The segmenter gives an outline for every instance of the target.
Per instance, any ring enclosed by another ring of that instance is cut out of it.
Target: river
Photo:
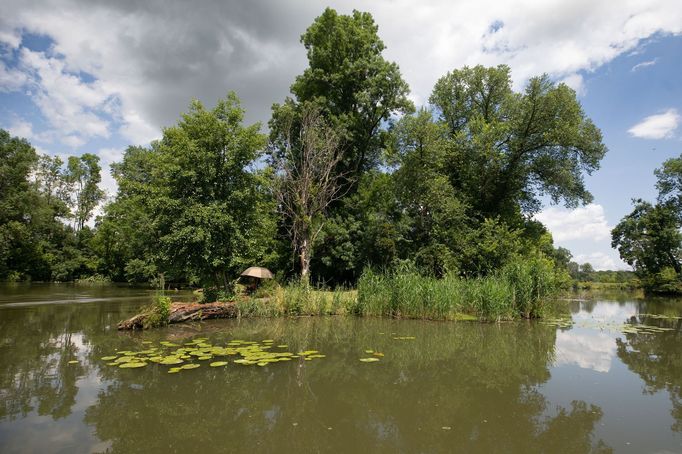
[[[110,286],[0,284],[0,453],[90,453],[335,452],[439,453],[444,452],[610,452],[657,453],[682,451],[682,301],[647,299],[620,294],[569,302],[570,320],[495,323],[441,322],[344,317],[220,320],[187,324],[141,332],[117,332],[116,323],[150,302],[151,291]],[[313,349],[325,357],[305,360],[304,356],[261,366],[235,364],[231,355],[224,366],[210,368],[205,360],[199,368],[169,375],[169,366],[151,363],[139,369],[119,369],[101,358],[123,351],[140,351],[165,341],[180,345],[193,341],[217,346],[263,340],[294,353]],[[191,295],[179,291],[173,299],[189,299]],[[367,357],[379,359],[371,363],[359,360]]]

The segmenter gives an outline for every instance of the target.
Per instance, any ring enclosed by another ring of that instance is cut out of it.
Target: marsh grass
[[[475,317],[484,320],[503,320],[519,318],[534,318],[542,316],[546,309],[547,301],[557,292],[561,279],[550,262],[542,257],[514,261],[493,275],[468,279],[453,275],[448,275],[441,279],[421,276],[415,269],[405,268],[392,272],[378,273],[367,269],[358,283],[358,295],[356,303],[351,308],[351,313],[362,315],[451,320]]]
[[[341,315],[351,312],[351,308],[356,304],[357,296],[357,291],[338,288],[333,290],[318,288],[298,282],[293,282],[283,286],[273,287],[267,294],[252,298],[248,298],[238,301],[240,315],[247,317],[252,316],[261,316],[268,317],[289,315],[294,316]]]

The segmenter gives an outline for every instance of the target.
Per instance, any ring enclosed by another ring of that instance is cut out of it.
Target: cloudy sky
[[[193,97],[211,105],[230,90],[237,91],[246,109],[248,122],[267,122],[271,104],[283,100],[293,79],[306,65],[305,51],[298,41],[302,32],[327,5],[347,14],[355,8],[372,12],[387,48],[386,57],[397,62],[411,87],[414,103],[424,105],[436,80],[448,71],[465,65],[509,63],[516,88],[522,87],[529,76],[547,73],[556,80],[566,82],[577,91],[586,112],[602,130],[610,150],[599,171],[587,179],[595,203],[571,211],[550,205],[537,216],[552,230],[556,243],[569,248],[580,262],[590,261],[597,269],[625,267],[610,246],[609,231],[630,208],[631,197],[655,198],[653,170],[668,158],[681,154],[682,75],[682,1],[628,0],[411,1],[395,0],[314,2],[309,0],[222,0],[194,2],[183,0],[134,1],[58,0],[47,1],[3,0],[0,21],[0,126],[30,140],[39,151],[59,155],[97,152],[106,166],[119,159],[127,144],[145,144],[160,135],[161,128],[174,123]],[[103,185],[112,194],[116,187],[107,173]]]

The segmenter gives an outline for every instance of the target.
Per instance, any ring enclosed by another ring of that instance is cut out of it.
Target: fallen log
[[[161,324],[171,324],[180,323],[188,321],[197,321],[210,319],[227,318],[236,318],[238,315],[238,308],[234,302],[218,302],[205,304],[193,303],[171,303],[170,313],[166,322],[161,321]],[[149,310],[136,315],[129,319],[120,322],[118,325],[118,330],[127,330],[144,329],[150,326],[149,321],[151,317],[157,316],[154,312]]]

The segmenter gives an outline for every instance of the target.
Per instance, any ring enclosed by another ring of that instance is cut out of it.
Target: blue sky
[[[7,0],[0,22],[0,126],[28,139],[40,152],[61,155],[97,152],[107,170],[129,144],[144,144],[160,136],[162,127],[174,123],[193,97],[211,105],[230,90],[236,90],[247,110],[247,122],[267,122],[271,103],[283,101],[294,78],[306,66],[305,52],[299,41],[300,35],[324,7],[304,0],[206,1],[199,8],[180,0],[147,3],[143,8],[130,0],[99,6],[83,0],[56,0],[50,3]],[[666,159],[682,154],[682,77],[682,1],[596,1],[534,0],[455,2],[436,0],[416,3],[405,0],[367,2],[337,0],[328,4],[346,14],[354,8],[371,11],[379,27],[379,33],[387,46],[385,56],[399,64],[417,105],[424,105],[436,80],[448,71],[465,65],[506,63],[511,66],[516,89],[521,89],[528,77],[544,73],[575,88],[586,112],[602,131],[609,150],[599,171],[586,179],[594,198],[593,204],[573,210],[549,206],[536,216],[550,227],[557,244],[569,248],[579,262],[589,261],[599,269],[625,267],[611,247],[609,231],[631,208],[631,198],[655,199],[653,170]],[[116,185],[107,173],[102,184],[113,196]]]

